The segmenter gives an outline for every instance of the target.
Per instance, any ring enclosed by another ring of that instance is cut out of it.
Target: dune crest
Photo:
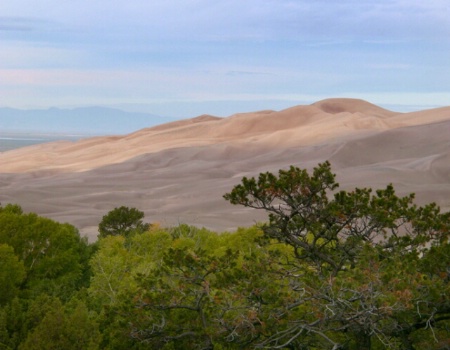
[[[363,187],[368,186],[378,188],[393,183],[401,194],[416,192],[419,202],[437,201],[447,211],[450,206],[450,107],[407,113],[392,112],[362,100],[352,99],[328,99],[309,105],[301,105],[278,111],[270,110],[236,114],[226,118],[204,115],[140,130],[128,135],[90,138],[76,142],[56,142],[0,153],[0,203],[19,203],[28,211],[33,211],[60,221],[72,223],[93,240],[96,235],[96,226],[106,212],[120,205],[134,206],[144,211],[149,221],[158,221],[164,224],[188,223],[220,230],[232,229],[264,219],[263,213],[230,206],[221,197],[245,176],[253,176],[263,171],[273,171],[293,165],[310,168],[325,160],[330,160],[343,188]]]
[[[372,116],[383,117],[389,117],[398,113],[387,110],[363,100],[359,99],[343,98],[330,98],[313,103],[312,105],[315,106],[324,112],[331,114],[335,114],[347,112],[348,113],[359,113],[368,115]]]
[[[190,119],[178,121],[140,130],[126,136],[90,138],[73,143],[52,143],[4,153],[0,155],[2,166],[2,172],[24,172],[42,170],[51,170],[64,172],[85,171],[110,164],[120,163],[146,153],[159,152],[168,148],[189,147],[226,142],[267,142],[278,147],[293,147],[297,145],[303,146],[326,139],[333,139],[351,134],[361,130],[372,131],[385,128],[384,122],[380,119],[380,115],[395,115],[395,113],[384,110],[361,100],[345,99],[330,99],[308,106],[298,106],[279,111],[262,111],[251,113],[236,114],[226,118],[221,118],[205,115]],[[293,137],[293,133],[301,137]],[[330,114],[330,110],[337,113]]]

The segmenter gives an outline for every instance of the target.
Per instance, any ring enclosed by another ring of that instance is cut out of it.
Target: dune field
[[[320,162],[329,160],[342,188],[365,187],[382,188],[392,182],[400,195],[415,192],[418,204],[435,201],[446,211],[450,210],[450,107],[446,107],[407,113],[399,113],[383,109],[365,101],[353,99],[328,99],[309,105],[302,105],[279,111],[262,111],[238,114],[223,118],[206,115],[140,130],[125,136],[95,137],[74,142],[66,141],[41,144],[0,153],[0,203],[19,203],[24,209],[63,222],[68,222],[79,228],[81,234],[95,240],[99,221],[109,210],[122,205],[135,207],[145,212],[147,222],[159,222],[164,226],[185,223],[206,227],[217,231],[232,230],[239,226],[248,226],[265,218],[264,213],[231,205],[221,197],[245,176],[254,176],[263,171],[276,171],[291,165],[311,169]]]

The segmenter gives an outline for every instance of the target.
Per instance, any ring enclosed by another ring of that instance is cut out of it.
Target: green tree
[[[1,202],[0,204],[0,213],[6,213],[17,214],[19,215],[23,214],[23,210],[22,209],[19,205],[15,204],[8,204],[4,207],[1,206]]]
[[[136,278],[137,273],[148,274],[162,258],[165,250],[169,248],[172,240],[170,234],[153,225],[149,232],[126,238],[122,236],[110,236],[100,239],[98,243],[99,248],[90,261],[93,274],[88,292],[92,308],[100,314],[99,322],[103,336],[102,349],[134,349],[145,348],[144,344],[137,342],[130,337],[130,330],[129,326],[133,319],[119,309],[127,305],[132,305],[132,301],[138,290]]]
[[[278,176],[268,172],[260,174],[258,178],[243,178],[242,182],[223,197],[232,203],[267,211],[269,215],[269,222],[260,226],[266,237],[273,238],[294,248],[295,259],[287,263],[283,278],[290,280],[291,293],[278,308],[279,325],[258,344],[263,347],[276,348],[300,347],[294,343],[302,340],[303,346],[336,349],[366,349],[385,348],[414,349],[414,335],[420,330],[426,330],[440,341],[434,331],[438,324],[447,324],[450,318],[449,289],[448,281],[431,274],[422,266],[433,249],[444,249],[448,246],[449,224],[449,213],[441,214],[439,209],[434,203],[419,208],[413,203],[414,195],[401,198],[396,195],[392,185],[373,194],[370,189],[356,189],[350,192],[342,191],[336,192],[338,185],[329,163],[325,162],[314,169],[311,175],[306,171],[295,167],[279,171]]]
[[[262,333],[263,326],[255,317],[255,309],[262,305],[262,296],[272,301],[280,292],[280,285],[271,283],[272,276],[267,272],[272,258],[257,244],[262,232],[254,228],[240,230],[235,234],[217,234],[213,232],[184,225],[178,229],[162,230],[155,227],[148,232],[133,236],[126,245],[124,237],[109,237],[100,241],[100,248],[92,260],[94,273],[89,293],[93,299],[98,299],[103,308],[104,341],[101,348],[128,349],[154,348],[169,349],[210,349],[214,348],[243,349]]]
[[[91,314],[84,304],[76,301],[75,305],[69,305],[65,307],[60,303],[54,303],[34,329],[29,333],[27,339],[19,346],[19,350],[46,350],[54,349],[93,350],[99,348],[101,338],[95,316]]]
[[[26,337],[27,329],[25,324],[27,319],[26,316],[24,301],[16,297],[3,307],[0,308],[0,349],[16,349],[20,343]]]
[[[17,295],[19,290],[19,286],[23,280],[25,276],[25,269],[22,261],[20,261],[14,253],[14,249],[10,246],[6,244],[0,244],[0,306],[4,305]]]
[[[100,238],[112,235],[112,236],[121,235],[126,237],[132,233],[141,233],[147,231],[150,225],[143,222],[144,213],[135,208],[130,208],[123,206],[113,209],[104,216],[101,221],[98,228]]]
[[[0,244],[6,244],[13,248],[15,255],[23,265],[25,269],[25,276],[21,286],[22,296],[34,297],[42,293],[48,293],[68,300],[72,293],[89,282],[89,269],[88,262],[91,251],[86,239],[81,238],[76,228],[68,224],[61,224],[49,219],[41,217],[33,213],[24,214],[19,206],[8,205],[0,211]]]

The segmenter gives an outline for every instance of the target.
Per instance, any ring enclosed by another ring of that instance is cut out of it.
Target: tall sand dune
[[[72,223],[93,241],[97,234],[96,228],[103,215],[115,207],[123,205],[136,207],[144,211],[148,221],[170,225],[186,223],[207,227],[218,231],[232,230],[239,226],[247,226],[265,219],[265,213],[233,206],[221,198],[227,192],[245,176],[254,176],[263,171],[273,171],[293,165],[310,169],[320,162],[330,160],[342,188],[350,189],[356,186],[381,188],[392,182],[400,194],[415,192],[419,203],[435,201],[445,210],[450,210],[450,107],[407,113],[392,112],[361,100],[351,99],[328,99],[306,106],[297,106],[281,111],[264,111],[236,114],[224,119],[207,115],[140,130],[125,136],[96,137],[75,142],[53,142],[0,153],[0,203],[19,203],[27,211],[32,211],[59,221]]]

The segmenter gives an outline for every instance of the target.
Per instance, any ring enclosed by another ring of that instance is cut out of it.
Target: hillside
[[[140,130],[128,135],[90,138],[76,142],[60,142],[37,145],[0,154],[0,203],[14,202],[22,205],[25,210],[74,224],[85,234],[95,239],[97,225],[103,215],[116,206],[124,205],[137,207],[145,212],[147,220],[161,222],[164,226],[182,222],[219,230],[228,230],[241,226],[246,226],[264,218],[261,213],[231,206],[221,196],[244,176],[252,176],[264,171],[273,171],[293,165],[310,168],[327,159],[331,161],[339,183],[345,188],[358,186],[383,187],[392,182],[401,194],[416,192],[419,202],[435,201],[446,210],[450,210],[450,107],[407,113],[398,113],[386,110],[362,100],[348,99],[329,99],[305,106],[297,106],[281,111],[262,111],[232,115],[226,119],[206,115],[187,120],[179,121]]]

